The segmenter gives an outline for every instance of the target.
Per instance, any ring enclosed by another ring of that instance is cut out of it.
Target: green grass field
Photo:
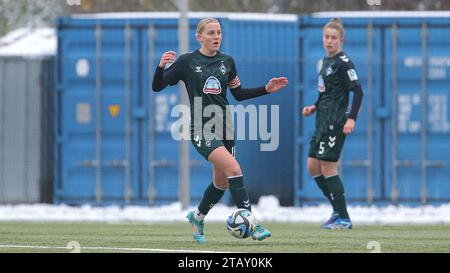
[[[70,241],[78,241],[81,253],[102,252],[175,252],[215,251],[224,252],[349,252],[369,253],[375,249],[368,249],[369,242],[374,241],[380,244],[380,252],[450,252],[450,225],[397,225],[393,226],[379,225],[356,225],[353,230],[321,230],[317,224],[264,223],[266,227],[272,231],[273,236],[267,240],[260,242],[249,239],[241,240],[230,237],[224,225],[217,223],[210,223],[205,226],[205,231],[208,242],[206,245],[196,245],[191,239],[191,226],[187,223],[163,223],[153,224],[131,223],[112,224],[106,223],[66,223],[56,222],[52,223],[36,222],[0,222],[0,252],[72,252],[67,246]]]

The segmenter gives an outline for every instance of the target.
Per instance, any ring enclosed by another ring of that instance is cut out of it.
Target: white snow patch
[[[434,18],[446,18],[450,16],[450,11],[336,11],[330,12],[319,12],[311,13],[312,17],[325,18],[331,18],[335,17],[342,18],[427,18],[425,17]]]
[[[19,28],[8,33],[0,39],[0,56],[10,56],[32,58],[38,58],[56,55],[57,43],[55,31],[53,28]]]
[[[298,16],[294,14],[285,14],[263,13],[248,13],[216,12],[189,12],[187,17],[198,19],[209,17],[222,18],[227,18],[233,20],[242,20],[265,21],[277,21],[294,22],[298,20]],[[178,12],[113,12],[109,13],[103,13],[81,14],[75,14],[71,15],[71,18],[78,19],[179,19],[180,13]]]
[[[169,205],[149,207],[143,206],[127,206],[123,207],[115,206],[98,207],[89,205],[77,206],[41,204],[25,205],[0,205],[0,221],[62,221],[85,222],[110,222],[114,223],[129,222],[155,223],[162,222],[183,222],[187,213],[192,207],[187,210],[182,209],[181,204],[177,202]],[[348,210],[354,224],[450,224],[450,204],[445,204],[438,206],[409,207],[405,206],[370,207],[364,206],[349,206]],[[257,205],[252,205],[252,210],[259,222],[266,222],[270,221],[296,223],[319,223],[327,220],[331,213],[330,206],[326,205],[298,207],[281,207],[277,198],[273,196],[262,196]],[[223,204],[217,204],[206,217],[207,222],[225,222],[227,217],[234,211],[236,207],[230,207]]]

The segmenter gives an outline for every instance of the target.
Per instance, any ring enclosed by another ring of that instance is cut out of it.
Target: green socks
[[[320,176],[315,176],[314,179],[316,183],[323,193],[326,196],[333,208],[333,212],[337,212],[337,209],[333,201],[329,190],[324,176],[322,175],[318,175]]]
[[[345,198],[344,193],[344,188],[341,180],[339,176],[337,175],[333,175],[335,176],[327,177],[325,178],[325,182],[327,186],[330,193],[330,195],[336,211],[339,213],[339,218],[349,219],[349,216],[347,211]]]
[[[251,206],[247,190],[244,186],[243,180],[243,176],[241,174],[240,176],[228,177],[229,187],[231,195],[235,204],[239,209],[242,208],[247,209],[251,211]]]
[[[198,212],[199,212],[203,215],[196,215],[196,219],[198,219],[204,217],[209,211],[223,196],[225,192],[225,190],[220,189],[215,186],[212,182],[206,189],[198,207]]]
[[[214,205],[224,196],[225,190],[220,189],[215,186],[212,182],[206,189],[198,207],[194,215],[197,220],[203,220],[205,216]],[[229,187],[231,195],[235,204],[239,208],[243,208],[247,209],[251,211],[251,206],[248,194],[243,182],[243,176],[229,177],[228,179],[229,183]]]

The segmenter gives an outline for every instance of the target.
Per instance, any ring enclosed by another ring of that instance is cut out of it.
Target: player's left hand
[[[288,79],[285,77],[280,77],[278,78],[274,78],[270,79],[270,80],[265,87],[266,91],[269,93],[277,92],[279,90],[284,87],[288,85]]]
[[[352,132],[355,126],[355,122],[354,119],[349,118],[346,122],[343,129],[344,134],[348,135],[349,134]]]

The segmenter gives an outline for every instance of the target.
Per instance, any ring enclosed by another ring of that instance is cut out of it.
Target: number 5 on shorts
[[[322,154],[324,153],[324,151],[325,147],[324,149],[325,142],[320,142],[319,145],[320,143],[319,148],[319,152],[317,153]]]

